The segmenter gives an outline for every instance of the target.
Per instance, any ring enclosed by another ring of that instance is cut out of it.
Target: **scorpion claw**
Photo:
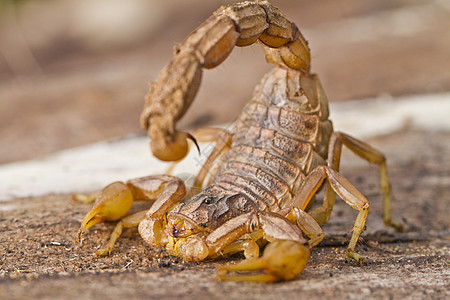
[[[123,217],[131,207],[133,200],[133,196],[131,190],[124,183],[118,182],[114,182],[103,189],[101,193],[98,196],[94,205],[84,218],[76,237],[77,242],[79,242],[82,236],[86,231],[86,230],[95,225],[103,222],[117,220]]]
[[[307,247],[297,242],[289,240],[275,240],[267,246],[262,257],[255,259],[247,259],[239,263],[232,265],[226,265],[219,268],[217,280],[238,281],[263,282],[273,282],[294,279],[303,271],[309,258],[309,251]],[[236,274],[229,275],[229,271]]]

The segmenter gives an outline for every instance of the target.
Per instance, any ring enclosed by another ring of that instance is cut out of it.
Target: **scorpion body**
[[[151,149],[155,156],[166,161],[176,161],[182,159],[188,151],[187,139],[216,142],[216,146],[209,156],[195,179],[194,188],[188,194],[183,182],[177,177],[166,175],[155,175],[112,184],[103,189],[94,206],[84,219],[78,234],[78,240],[89,227],[108,220],[119,220],[112,234],[107,248],[98,251],[96,255],[104,255],[112,251],[115,242],[125,227],[138,226],[142,238],[151,246],[164,246],[169,253],[191,261],[199,261],[229,255],[243,251],[246,259],[240,263],[221,267],[218,278],[224,280],[246,280],[267,282],[294,279],[303,270],[308,260],[310,248],[320,243],[324,236],[320,225],[328,221],[337,195],[358,212],[347,251],[348,256],[360,263],[364,260],[354,249],[364,226],[369,207],[368,200],[338,172],[342,145],[346,146],[363,159],[380,166],[381,187],[384,198],[384,224],[401,228],[390,219],[389,196],[390,191],[385,158],[382,153],[368,145],[345,134],[334,131],[329,116],[327,99],[317,76],[310,73],[310,55],[307,43],[295,25],[267,1],[248,1],[221,8],[187,37],[175,51],[174,58],[161,72],[156,82],[151,85],[140,121],[151,137]],[[232,133],[222,129],[198,129],[193,135],[176,129],[176,123],[188,109],[199,87],[203,68],[212,68],[220,64],[236,46],[247,46],[257,42],[263,45],[267,61],[277,66],[265,76],[236,122]],[[133,202],[139,200],[155,201],[149,210],[125,217]],[[316,191],[325,184],[323,204],[310,211]],[[269,241],[263,255],[259,258],[259,247]]]
[[[302,81],[315,82],[317,88],[321,89],[314,75],[293,73],[281,68],[276,68],[262,81],[261,85],[256,91],[252,101],[245,108],[236,122],[236,127],[230,148],[225,155],[217,172],[214,176],[212,184],[226,187],[226,189],[247,193],[249,198],[256,198],[254,201],[259,210],[268,210],[277,212],[292,205],[292,200],[307,175],[318,165],[326,165],[328,141],[332,132],[332,126],[328,118],[328,104],[325,97],[318,99],[317,94],[299,94]]]

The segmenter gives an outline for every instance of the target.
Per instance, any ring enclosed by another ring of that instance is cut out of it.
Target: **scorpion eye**
[[[204,203],[208,205],[212,204],[212,198],[209,197],[205,199],[204,202]]]

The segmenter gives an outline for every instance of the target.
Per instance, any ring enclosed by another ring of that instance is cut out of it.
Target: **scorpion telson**
[[[219,8],[178,46],[173,58],[150,87],[140,122],[151,137],[151,148],[155,156],[163,160],[176,161],[184,157],[188,150],[187,139],[214,142],[215,146],[196,177],[193,188],[187,192],[182,180],[174,176],[158,175],[129,180],[125,183],[117,182],[104,188],[82,222],[77,239],[89,228],[104,221],[118,220],[107,247],[98,251],[97,256],[110,253],[123,228],[137,226],[143,239],[153,247],[165,247],[169,253],[189,261],[200,261],[243,252],[246,259],[239,264],[221,266],[218,276],[219,280],[271,282],[296,278],[305,267],[309,257],[309,249],[322,241],[324,234],[320,226],[329,220],[337,195],[358,212],[346,254],[360,264],[364,261],[355,249],[358,239],[364,227],[369,209],[369,202],[355,187],[338,172],[342,147],[346,146],[361,158],[379,166],[381,189],[384,199],[384,224],[401,229],[401,225],[392,222],[390,214],[390,189],[385,158],[382,153],[365,143],[340,132],[334,132],[332,123],[328,118],[328,101],[317,75],[310,74],[310,54],[307,42],[295,25],[267,1],[247,1]],[[261,44],[268,62],[275,65],[274,69],[264,77],[236,122],[232,132],[222,129],[199,129],[192,135],[176,129],[176,123],[187,111],[199,88],[203,68],[214,68],[225,60],[235,46],[247,46],[255,43]],[[155,201],[149,210],[126,216],[134,201]],[[315,195],[321,186],[325,186],[323,203],[311,210]],[[264,254],[260,257],[258,248],[266,244]]]

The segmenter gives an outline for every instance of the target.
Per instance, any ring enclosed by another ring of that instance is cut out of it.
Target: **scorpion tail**
[[[200,85],[203,69],[214,68],[224,61],[232,51],[235,46],[247,46],[257,42],[262,44],[266,55],[266,59],[269,63],[308,73],[310,68],[310,51],[307,43],[294,23],[290,21],[274,6],[267,1],[246,2],[222,7],[190,34],[175,50],[175,55],[168,65],[161,71],[156,82],[151,85],[141,117],[141,126],[147,130],[151,140],[151,148],[154,155],[164,161],[175,161],[183,159],[188,151],[186,133],[176,130],[176,123],[186,112],[195,97]]]

